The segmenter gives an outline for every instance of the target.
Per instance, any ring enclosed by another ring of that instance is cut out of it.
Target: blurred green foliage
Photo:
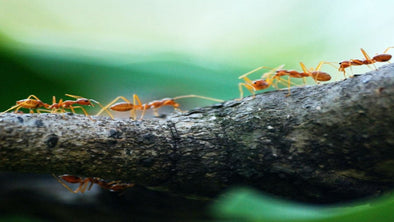
[[[213,214],[218,218],[236,221],[283,222],[370,222],[374,221],[385,222],[389,222],[394,221],[394,196],[387,196],[372,200],[366,200],[345,205],[318,206],[284,201],[270,197],[249,189],[235,189],[225,194],[220,198],[216,202],[212,209]]]

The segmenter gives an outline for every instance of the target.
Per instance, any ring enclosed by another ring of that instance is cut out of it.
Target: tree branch
[[[240,185],[249,185],[270,193],[291,199],[318,202],[328,202],[341,201],[373,195],[378,195],[393,188],[394,180],[394,134],[393,130],[394,78],[394,65],[389,65],[372,72],[342,81],[321,85],[293,88],[291,96],[286,97],[287,90],[274,91],[258,94],[255,98],[247,97],[239,101],[233,100],[207,107],[194,109],[185,113],[175,113],[164,119],[155,119],[139,121],[125,120],[114,120],[104,117],[93,117],[94,121],[81,115],[35,114],[5,114],[0,117],[0,171],[66,174],[101,177],[110,180],[121,180],[156,189],[189,196],[208,197],[214,196],[229,186]]]

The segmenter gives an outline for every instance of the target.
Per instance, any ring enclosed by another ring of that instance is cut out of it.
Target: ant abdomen
[[[327,81],[331,80],[331,76],[328,73],[320,71],[313,71],[311,74],[313,79],[315,79],[317,81]]]
[[[374,56],[372,60],[379,62],[385,62],[389,61],[392,57],[392,55],[388,54],[380,54],[375,56]]]

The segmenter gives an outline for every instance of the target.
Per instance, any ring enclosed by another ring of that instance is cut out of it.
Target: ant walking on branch
[[[330,74],[326,73],[327,72],[320,71],[322,65],[324,64],[328,64],[333,65],[329,62],[321,61],[317,66],[316,68],[311,68],[309,71],[306,67],[301,61],[300,64],[300,65],[304,73],[305,74],[313,78],[314,81],[318,84],[323,81],[327,81],[331,80],[331,78]],[[335,65],[334,67],[336,68]]]
[[[69,175],[64,175],[60,176],[60,178],[57,176],[52,174],[54,178],[68,190],[73,193],[84,193],[85,191],[89,191],[92,187],[94,183],[100,186],[101,188],[117,192],[122,191],[126,189],[134,186],[134,184],[126,183],[120,183],[120,181],[115,181],[107,182],[104,180],[100,178],[96,177],[91,177],[83,178],[75,176]],[[63,180],[69,183],[77,183],[81,184],[79,186],[76,190],[72,190],[69,186],[62,181]]]
[[[94,103],[98,104],[102,109],[103,107],[98,101],[91,99],[84,98],[84,97],[67,94],[64,95],[68,96],[77,100],[67,100],[63,101],[63,99],[61,99],[57,102],[56,103],[56,98],[57,97],[53,96],[53,104],[46,108],[49,109],[51,113],[65,113],[66,111],[64,110],[69,109],[70,109],[72,113],[76,113],[75,110],[77,108],[81,109],[84,114],[89,117],[90,117],[87,112],[83,106],[90,106],[94,107]],[[107,112],[109,113],[108,109]]]
[[[391,61],[392,56],[391,54],[387,54],[388,50],[394,47],[392,47],[394,46],[386,48],[386,49],[382,54],[378,54],[372,57],[372,58],[368,55],[364,49],[360,49],[365,59],[356,59],[346,60],[338,63],[340,64],[338,71],[343,72],[343,73],[346,79],[346,73],[345,69],[348,68],[352,69],[350,68],[353,66],[368,65],[373,64],[376,70],[376,68],[375,63],[380,62],[389,62],[390,59]]]
[[[29,109],[30,113],[34,113],[33,109],[36,109],[36,113],[40,113],[39,107],[40,108],[44,107],[44,108],[48,109],[50,105],[43,102],[36,96],[35,95],[31,95],[26,99],[20,100],[16,102],[16,105],[15,105],[1,113],[0,114],[1,115],[2,115],[7,112],[12,110],[15,109],[15,113],[17,113],[20,108],[24,108]]]
[[[117,97],[107,105],[100,110],[96,115],[100,115],[103,111],[107,111],[107,112],[112,119],[114,119],[113,115],[108,112],[108,108],[115,111],[123,112],[130,111],[130,117],[135,120],[136,116],[135,110],[141,110],[142,112],[140,119],[142,119],[144,115],[146,110],[153,109],[155,116],[159,116],[157,109],[158,109],[164,106],[172,106],[175,110],[179,110],[180,104],[176,102],[176,100],[186,98],[199,98],[219,102],[223,102],[223,100],[203,96],[195,95],[185,95],[172,98],[165,98],[160,100],[156,100],[148,103],[142,104],[139,98],[136,94],[133,94],[133,103],[126,98],[122,96]],[[124,102],[115,103],[119,100],[123,100]]]
[[[243,79],[246,83],[239,83],[240,99],[244,98],[243,97],[243,93],[242,86],[249,90],[254,96],[256,91],[265,89],[272,85],[276,88],[278,88],[277,83],[286,83],[288,88],[289,93],[286,95],[288,96],[291,94],[290,89],[291,85],[297,85],[291,82],[291,78],[302,78],[305,86],[305,77],[312,77],[317,84],[321,81],[329,81],[332,77],[327,73],[320,70],[322,65],[331,63],[322,61],[318,64],[316,68],[311,68],[309,71],[301,61],[300,63],[301,69],[302,67],[303,72],[299,72],[295,70],[288,70],[282,69],[284,65],[279,66],[262,75],[261,79],[256,80],[252,81],[247,76],[261,69],[267,68],[269,67],[262,66],[240,76],[239,79]],[[288,76],[287,82],[280,78],[284,76]],[[276,82],[273,81],[276,80]]]
[[[306,84],[305,77],[310,77],[318,84],[322,81],[327,81],[331,80],[331,76],[327,73],[322,71],[320,71],[322,65],[325,64],[331,64],[328,62],[322,61],[315,67],[317,68],[311,68],[308,70],[305,65],[301,62],[300,63],[301,69],[302,67],[303,72],[299,72],[295,70],[284,70],[282,69],[276,70],[275,74],[272,78],[279,80],[279,78],[286,75],[288,76],[287,80],[288,94],[285,96],[289,96],[291,95],[291,91],[290,90],[291,84],[296,85],[293,83],[291,83],[290,79],[293,78],[302,78],[303,80],[304,85]]]
[[[271,86],[273,83],[274,78],[270,76],[275,72],[283,67],[285,65],[281,65],[277,67],[272,69],[268,72],[263,74],[260,79],[254,80],[250,80],[248,77],[249,75],[258,71],[262,69],[267,69],[270,67],[263,66],[259,67],[244,74],[240,76],[239,75],[239,79],[243,79],[245,83],[239,83],[238,85],[240,93],[240,99],[244,98],[243,97],[243,88],[241,87],[245,87],[254,97],[255,95],[255,91],[263,90]]]

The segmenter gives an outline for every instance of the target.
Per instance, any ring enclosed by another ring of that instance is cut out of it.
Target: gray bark
[[[0,171],[16,172],[68,174],[125,181],[158,190],[163,190],[180,195],[206,198],[214,196],[231,186],[240,185],[252,186],[266,192],[291,199],[314,202],[335,202],[375,195],[390,191],[394,184],[394,120],[392,111],[394,104],[394,65],[389,65],[369,73],[333,83],[293,88],[291,96],[286,97],[287,90],[272,91],[239,100],[233,100],[207,107],[194,109],[184,113],[174,113],[163,119],[152,119],[139,121],[111,119],[104,117],[96,117],[92,120],[82,115],[36,114],[5,114],[0,117]]]

